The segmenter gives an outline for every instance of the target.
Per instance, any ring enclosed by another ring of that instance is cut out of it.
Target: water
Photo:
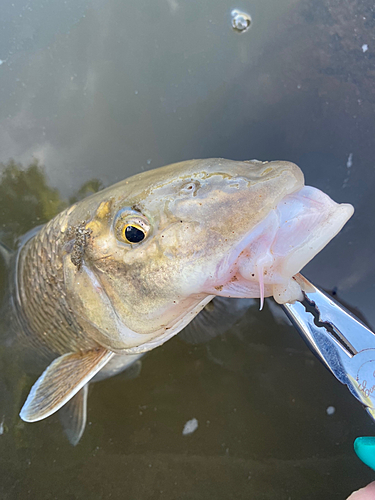
[[[373,156],[374,118],[374,21],[371,2],[320,0],[257,0],[234,5],[224,0],[183,1],[111,0],[28,2],[22,0],[2,6],[0,38],[0,159],[5,165],[11,157],[25,169],[36,159],[45,166],[45,179],[34,169],[25,177],[16,170],[0,192],[0,226],[8,243],[31,226],[40,224],[66,203],[137,172],[183,159],[217,156],[239,159],[289,159],[302,166],[307,183],[322,189],[339,202],[352,202],[357,212],[337,238],[306,267],[305,275],[328,290],[336,288],[339,297],[356,308],[375,326],[374,196],[375,172]],[[64,438],[57,416],[28,426],[15,417],[33,380],[23,374],[3,343],[1,349],[0,421],[4,432],[0,435],[0,497],[6,499],[176,499],[268,499],[298,499],[343,498],[372,479],[372,473],[354,456],[353,441],[358,435],[374,435],[374,425],[347,390],[321,366],[278,312],[268,306],[260,313],[255,306],[224,335],[203,345],[190,346],[177,337],[143,358],[141,375],[133,380],[117,377],[94,385],[90,389],[87,428],[80,444],[73,449]],[[231,25],[233,8],[251,15],[251,29],[237,37]],[[195,418],[200,425],[192,434],[182,435],[185,423]]]

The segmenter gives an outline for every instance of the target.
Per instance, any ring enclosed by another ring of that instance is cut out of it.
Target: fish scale
[[[27,328],[20,331],[29,331],[28,338],[38,348],[43,350],[43,354],[51,358],[70,352],[89,349],[97,347],[97,343],[91,340],[79,324],[68,302],[64,279],[64,274],[62,258],[64,254],[63,247],[66,241],[66,236],[61,229],[66,221],[66,210],[41,229],[39,233],[27,242],[20,250],[18,266],[18,288],[19,310]]]

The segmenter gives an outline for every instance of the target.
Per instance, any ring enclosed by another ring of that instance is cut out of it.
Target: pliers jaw
[[[371,416],[375,421],[375,334],[352,314],[331,297],[315,286],[301,275],[296,275],[295,278],[303,290],[304,298],[301,302],[289,303],[282,306],[286,314],[310,348],[314,353],[342,384],[347,385],[352,394],[365,406]]]

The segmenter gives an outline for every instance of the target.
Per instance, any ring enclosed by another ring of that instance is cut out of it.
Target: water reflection
[[[61,199],[58,190],[49,186],[47,182],[43,167],[35,160],[25,168],[20,164],[11,159],[6,164],[0,163],[0,225],[2,234],[1,238],[2,242],[14,247],[16,240],[30,229],[38,225],[45,223],[62,210],[66,206],[66,202]]]
[[[46,177],[45,169],[37,159],[25,167],[20,163],[16,163],[12,158],[6,163],[0,163],[0,227],[1,241],[12,248],[16,246],[17,239],[35,226],[44,224],[69,205],[103,188],[102,182],[97,179],[88,180],[74,193],[68,199],[64,199],[57,188],[50,187]]]

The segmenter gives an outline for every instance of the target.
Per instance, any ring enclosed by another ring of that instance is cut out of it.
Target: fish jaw
[[[215,278],[208,281],[206,291],[220,296],[245,298],[260,297],[262,306],[263,297],[273,296],[278,303],[292,302],[303,299],[300,285],[293,278],[316,254],[320,252],[341,229],[355,211],[350,204],[338,204],[320,190],[306,185],[301,189],[284,197],[254,229],[240,243],[231,255],[223,260],[218,266]]]

